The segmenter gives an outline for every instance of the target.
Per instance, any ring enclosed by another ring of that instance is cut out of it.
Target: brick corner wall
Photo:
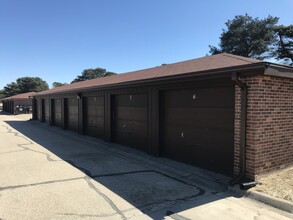
[[[243,78],[240,80],[247,84],[248,89],[247,104],[247,126],[246,130],[247,134],[246,145],[246,176],[252,179],[258,178],[257,176],[279,169],[286,167],[293,164],[293,79],[265,76],[255,76]],[[239,171],[239,151],[240,121],[240,114],[241,110],[240,105],[240,89],[236,87],[235,94],[235,138],[234,142],[235,146],[234,159],[234,172],[236,175]]]

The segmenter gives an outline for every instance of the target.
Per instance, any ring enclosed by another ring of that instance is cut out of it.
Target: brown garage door
[[[208,169],[229,175],[233,175],[234,129],[234,86],[228,87],[207,88],[169,91],[164,91],[163,130],[163,154],[167,157]]]
[[[61,127],[62,125],[62,114],[61,103],[61,99],[52,99],[52,124],[56,126]]]
[[[37,105],[36,103],[37,107],[37,120],[42,121],[42,103],[41,99],[36,99]]]
[[[122,94],[120,95],[116,95],[113,97],[112,104],[113,107],[112,111],[113,123],[112,127],[113,141],[114,141],[120,144],[130,146],[147,152],[147,94]]]
[[[66,119],[65,121],[66,125],[65,128],[69,130],[77,132],[78,130],[78,100],[75,98],[69,98],[65,99],[65,110],[66,108],[65,115]]]
[[[104,139],[104,99],[103,95],[98,97],[86,97],[84,101],[84,126],[85,134],[95,137],[99,138]]]
[[[49,116],[50,118],[49,113],[50,115],[49,109],[50,105],[49,104],[49,99],[44,99],[44,121],[47,123],[49,123]]]

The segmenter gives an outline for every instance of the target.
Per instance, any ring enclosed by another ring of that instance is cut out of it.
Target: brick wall
[[[244,78],[240,79],[248,85],[247,114],[247,131],[246,154],[246,176],[254,179],[259,175],[267,173],[271,171],[285,167],[293,163],[293,80],[291,79],[263,76],[251,77]],[[240,89],[236,87],[235,106],[235,173],[239,173],[239,147],[240,125]]]

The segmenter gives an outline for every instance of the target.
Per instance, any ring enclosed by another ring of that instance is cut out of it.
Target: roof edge
[[[25,99],[23,100],[29,99],[33,96],[32,95],[36,94],[36,92],[25,92],[27,93],[22,93],[7,97],[6,97],[2,99],[1,100],[1,101],[8,100],[20,100]]]
[[[119,86],[134,85],[138,85],[144,83],[152,83],[164,81],[178,79],[191,78],[209,77],[209,76],[227,72],[227,77],[230,77],[231,72],[235,72],[251,70],[265,70],[266,68],[266,63],[264,62],[260,62],[258,63],[252,63],[239,66],[228,67],[203,71],[196,72],[198,74],[194,74],[195,72],[191,72],[185,73],[178,75],[166,76],[154,78],[139,80],[129,81],[121,83],[110,84],[102,86],[93,86],[75,89],[72,89],[48,93],[44,94],[39,94],[37,93],[31,96],[35,97],[51,95],[56,94],[64,94],[72,92],[81,92],[86,90],[97,89],[108,89]],[[259,73],[262,74],[264,73]]]
[[[293,79],[293,67],[281,65],[267,62],[267,67],[264,73],[264,75],[271,76],[273,76],[287,78]]]

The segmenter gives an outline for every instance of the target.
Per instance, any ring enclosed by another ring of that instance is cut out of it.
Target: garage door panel
[[[172,108],[168,109],[168,111],[165,116],[166,119],[165,124],[167,125],[171,124],[181,126],[191,126],[201,128],[219,128],[231,131],[233,128],[234,118],[228,115],[234,114],[234,110],[230,108],[197,108],[191,107],[193,108]]]
[[[201,148],[202,145],[207,145],[208,141],[206,137],[206,131],[203,129],[198,129],[194,127],[190,127],[188,128],[184,127],[170,126],[166,126],[164,131],[168,134],[165,139],[165,144],[169,146],[171,146],[167,149],[173,148],[177,150],[178,151],[182,150],[184,148],[193,148],[198,149],[196,148]],[[196,135],[196,139],[194,139],[195,134]]]
[[[117,143],[128,146],[138,149],[143,150],[145,150],[145,143],[147,142],[147,138],[144,134],[140,134],[129,129],[124,129],[126,130],[122,130],[117,133],[116,137],[119,142],[117,141]]]
[[[69,118],[69,123],[75,124],[77,123],[75,123],[78,116],[77,114],[70,114],[68,118]]]
[[[42,120],[42,116],[41,105],[42,107],[41,100],[40,99],[37,99],[37,118],[40,122]]]
[[[53,113],[53,125],[55,125],[61,127],[62,125],[62,110],[61,99],[54,99],[53,102],[53,108],[54,106]]]
[[[87,97],[86,96],[85,101],[84,124],[85,132],[87,135],[99,138],[104,139],[104,128],[105,124],[104,117],[104,96],[98,96],[96,97]]]
[[[231,100],[234,96],[233,92],[232,94],[231,92],[231,88],[215,88],[215,90],[210,90],[210,88],[207,88],[203,89],[193,89],[185,90],[167,91],[169,97],[165,97],[165,102],[168,106],[173,107],[178,107],[176,106],[185,107],[215,107],[213,106],[222,107],[233,107],[233,104],[228,100]]]
[[[204,127],[204,123],[201,119],[204,115],[202,110],[201,109],[189,108],[169,108],[167,112],[164,114],[166,114],[165,121],[166,124],[177,124],[181,126],[182,125],[190,125],[198,127]],[[195,125],[194,125],[193,121],[195,121],[199,122]]]
[[[119,133],[116,138],[119,139],[119,144],[135,148],[135,149],[144,150],[145,150],[145,146],[144,142],[148,141],[146,140],[148,139],[144,136],[138,135],[133,135],[132,133],[124,132],[123,133]],[[131,140],[131,141],[128,140],[132,139]]]
[[[78,114],[78,106],[69,106],[68,109],[69,114],[76,115]]]
[[[49,123],[49,118],[50,118],[49,114],[50,114],[49,110],[50,106],[49,104],[50,100],[48,99],[44,99],[44,108],[45,122],[48,123]]]
[[[170,158],[199,166],[226,174],[233,175],[234,140],[234,86],[229,87],[224,87],[197,89],[166,91],[164,93],[163,136],[163,154]]]
[[[113,123],[113,129],[114,139],[117,143],[133,147],[142,150],[147,151],[147,98],[146,94],[123,94],[121,95],[116,95],[114,99],[115,101],[113,110],[115,115]]]
[[[206,128],[213,129],[218,129],[227,131],[232,132],[234,132],[234,109],[230,109],[215,108],[211,109],[206,109],[206,117],[205,124]]]
[[[136,132],[132,132],[134,131],[129,128],[127,129],[123,129],[119,130],[119,133],[118,131],[117,136],[121,137],[126,134],[130,136],[135,138],[138,137],[145,137],[145,134]],[[132,143],[133,139],[127,141],[130,143]],[[122,136],[119,136],[120,135]]]
[[[89,127],[93,126],[91,127],[98,127],[103,128],[104,126],[104,117],[98,117],[90,116],[92,117],[88,117],[87,126]]]
[[[230,148],[226,146],[230,146],[233,145],[234,141],[235,140],[231,139],[231,133],[226,131],[220,130],[208,130],[207,133],[208,136],[212,136],[213,138],[208,139],[209,146],[211,146],[210,149],[215,151],[217,155],[218,154],[227,155],[228,157],[228,154],[231,155],[230,152]]]
[[[145,121],[147,120],[145,116],[146,116],[147,112],[146,108],[130,107],[117,107],[117,112],[116,114],[117,120],[128,120],[141,121]]]
[[[104,137],[104,126],[98,124],[98,123],[95,122],[90,125],[88,125],[87,130],[87,135],[95,137],[102,138]]]
[[[97,120],[97,127],[99,127],[103,128],[104,126],[104,117],[99,117],[98,115]]]
[[[88,106],[87,109],[88,107],[87,112],[88,116],[93,116],[104,117],[104,106]]]
[[[210,169],[221,172],[226,171],[226,172],[223,172],[227,174],[232,174],[233,172],[233,166],[234,154],[230,152],[232,151],[230,146],[234,146],[234,142],[231,138],[231,136],[229,132],[213,131],[209,131],[209,136],[213,136],[214,137],[209,139],[209,145],[215,147],[211,147],[211,153],[212,151],[211,158],[212,162],[215,166]],[[227,169],[229,170],[231,171],[227,173]],[[228,141],[226,140],[230,140],[230,142]]]
[[[222,150],[224,146],[220,146],[218,142],[222,139],[216,139],[210,143],[208,136],[209,134],[203,131],[197,131],[197,140],[195,141],[191,138],[188,140],[189,135],[188,132],[185,132],[186,135],[185,140],[178,138],[170,138],[170,142],[164,143],[166,144],[173,145],[173,147],[169,148],[167,152],[164,152],[164,155],[172,159],[195,165],[201,167],[215,171],[223,172],[223,168],[231,166],[230,160],[233,160],[233,157],[226,157],[231,154]],[[212,143],[214,147],[209,147]]]
[[[199,166],[203,166],[211,160],[210,153],[209,149],[206,148],[207,141],[205,137],[205,132],[203,131],[197,131],[198,135],[197,136],[197,141],[192,140],[192,138],[188,138],[189,136],[188,132],[185,132],[186,136],[184,140],[180,137],[176,137],[169,140],[173,140],[172,143],[168,142],[164,144],[174,145],[173,146],[173,147],[168,148],[168,150],[163,154],[166,156],[172,159],[178,160],[186,163],[193,164],[194,164],[194,161],[197,161],[196,165]],[[207,159],[203,160],[202,159],[203,157]]]
[[[146,122],[133,121],[129,120],[128,121],[122,120],[117,120],[117,131],[126,131],[124,130],[130,131],[134,134],[140,135],[138,134],[144,134],[146,131],[147,133]]]
[[[55,120],[54,125],[61,127],[62,121],[62,114],[60,113],[55,113]]]
[[[87,111],[88,115],[96,115],[96,106],[87,106]]]
[[[77,132],[78,130],[78,100],[75,98],[68,98],[66,101],[67,116],[66,120],[67,126],[66,126],[68,130],[74,131]]]
[[[147,101],[146,103],[147,97],[147,95],[145,94],[126,94],[124,95],[120,95],[116,96],[118,97],[115,101],[116,105],[120,107],[147,107]]]
[[[104,104],[104,97],[102,96],[99,96],[95,97],[87,97],[87,102],[88,106],[103,106]]]

